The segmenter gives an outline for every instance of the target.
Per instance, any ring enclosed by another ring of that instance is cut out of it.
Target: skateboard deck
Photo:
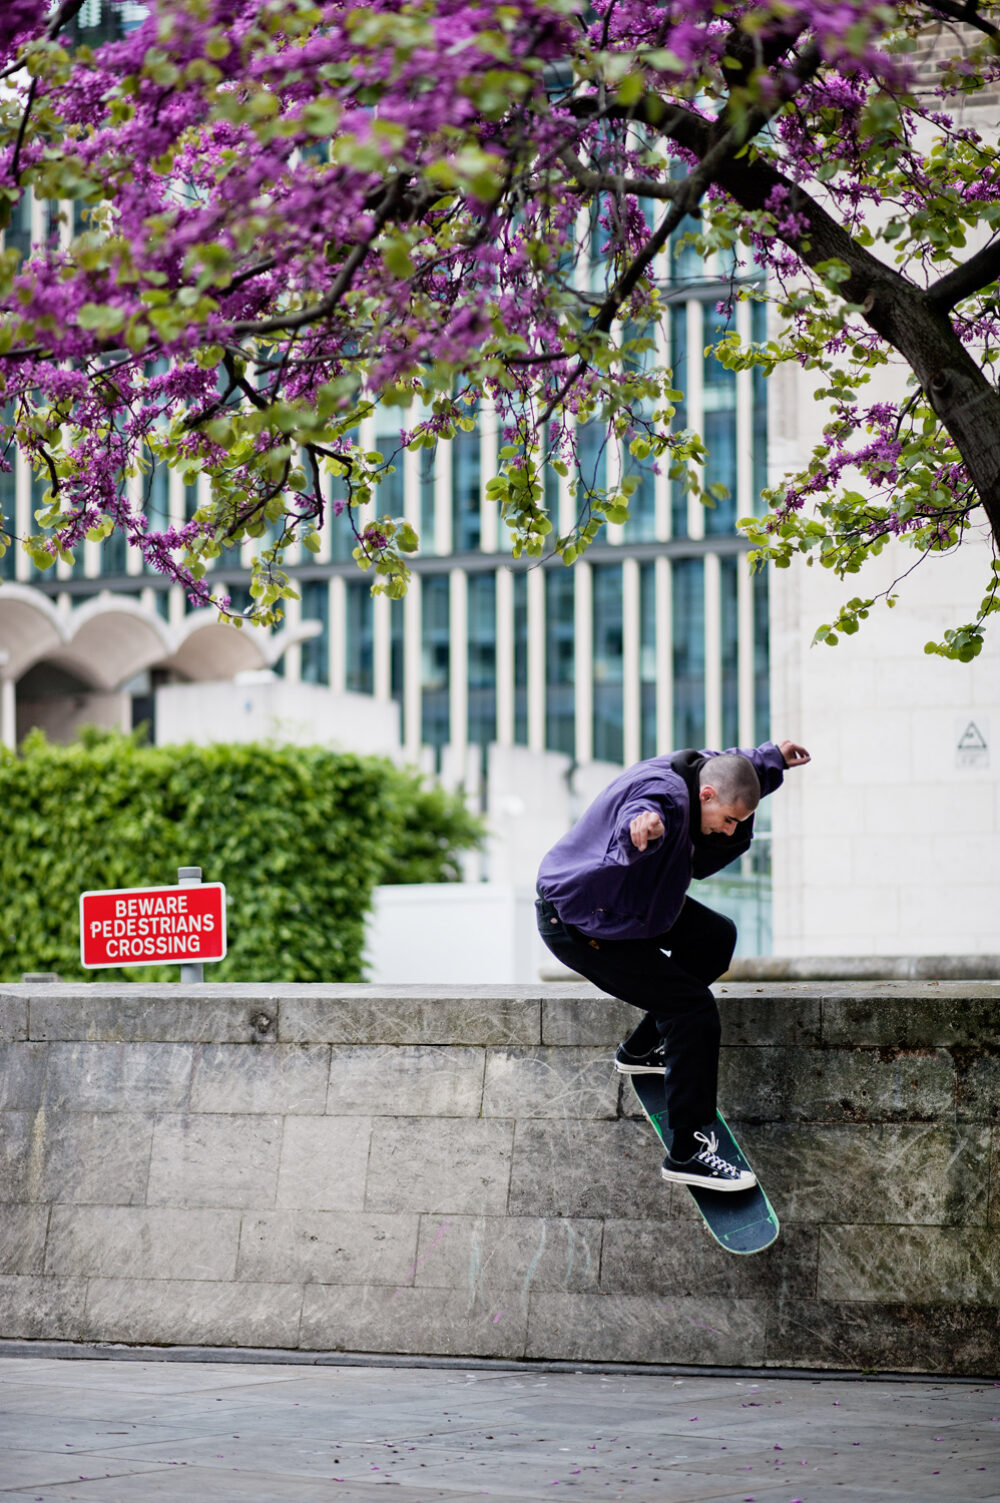
[[[761,1186],[757,1184],[749,1189],[737,1191],[718,1191],[696,1186],[687,1186],[709,1231],[720,1245],[729,1252],[742,1255],[754,1254],[768,1247],[779,1235],[779,1222]],[[672,1139],[668,1118],[663,1076],[658,1073],[629,1076],[644,1113],[652,1125],[665,1149],[669,1150]],[[718,1151],[721,1156],[743,1168],[750,1166],[721,1114],[717,1113],[716,1130],[719,1142]]]

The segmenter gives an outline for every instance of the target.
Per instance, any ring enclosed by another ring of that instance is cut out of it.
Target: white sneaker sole
[[[738,1180],[727,1180],[704,1175],[690,1173],[680,1170],[670,1170],[661,1167],[661,1176],[665,1181],[727,1193],[751,1189],[757,1184],[756,1177],[751,1173],[743,1173]]]
[[[666,1066],[632,1065],[623,1063],[616,1060],[615,1067],[617,1072],[625,1074],[657,1074],[664,1075],[666,1072]]]

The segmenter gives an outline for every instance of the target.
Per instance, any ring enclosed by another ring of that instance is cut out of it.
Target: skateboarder
[[[661,1172],[666,1180],[730,1191],[754,1185],[754,1175],[719,1156],[715,1130],[720,1020],[710,984],[729,968],[737,933],[732,921],[686,896],[691,879],[711,876],[750,848],[758,799],[780,786],[785,770],[811,761],[806,749],[788,740],[748,750],[717,752],[680,751],[640,762],[623,772],[602,791],[571,830],[543,857],[538,876],[537,921],[543,940],[558,959],[608,993],[644,1010],[645,1016],[616,1052],[616,1069],[625,1074],[662,1073],[673,1140]]]

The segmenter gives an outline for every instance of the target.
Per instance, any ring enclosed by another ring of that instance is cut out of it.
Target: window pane
[[[752,490],[754,515],[762,512],[760,497],[768,482],[767,467],[767,441],[768,401],[767,381],[759,367],[755,367],[752,376],[752,394],[753,406],[752,429],[753,456],[752,461]],[[756,343],[765,343],[767,336],[767,309],[765,304],[753,303],[751,315],[751,336]]]
[[[674,304],[671,313],[671,367],[675,389],[686,392],[688,377],[687,342],[687,313],[685,303]],[[671,529],[673,537],[684,537],[688,536],[687,494],[682,484],[676,480],[670,484],[671,502]],[[680,432],[686,429],[688,422],[686,398],[677,402],[672,425],[673,432]]]
[[[449,711],[450,606],[448,577],[444,575],[424,577],[422,593],[422,639],[421,674],[422,694],[421,737],[424,744],[439,748],[450,740]]]
[[[527,744],[528,738],[527,692],[528,672],[527,595],[527,576],[523,571],[514,574],[513,583],[514,651],[514,737],[517,744]]]
[[[374,611],[370,587],[365,581],[348,581],[346,588],[346,688],[351,692],[372,693],[374,685],[373,623]]]
[[[546,744],[549,749],[573,755],[575,750],[575,659],[574,582],[572,569],[557,567],[548,570],[545,575],[546,595]]]
[[[673,567],[673,614],[674,738],[676,748],[703,747],[705,738],[704,681],[705,671],[704,592],[704,568],[701,559],[677,560]]]
[[[481,474],[479,419],[473,432],[457,431],[451,443],[452,517],[452,550],[456,553],[468,552],[479,548],[481,533],[480,502]]]
[[[314,683],[329,683],[329,585],[327,580],[306,581],[301,587],[302,601],[302,617],[304,621],[319,621],[322,626],[322,634],[303,642],[301,649],[301,676],[304,681]]]
[[[419,451],[420,519],[419,536],[421,553],[425,555],[435,554],[435,482],[437,455],[437,449],[423,449]]]
[[[770,734],[769,665],[769,572],[765,569],[753,574],[755,710],[754,738],[757,742]]]
[[[496,738],[496,587],[494,573],[470,575],[468,582],[468,740],[484,747]]]
[[[742,559],[722,558],[720,564],[721,619],[721,649],[722,739],[724,748],[739,745],[738,637],[738,570],[747,566]]]
[[[621,763],[624,754],[623,721],[623,613],[621,565],[595,566],[593,573],[593,639],[594,759]]]
[[[657,755],[657,706],[656,693],[657,671],[656,640],[656,569],[653,563],[640,565],[640,756],[645,759]]]

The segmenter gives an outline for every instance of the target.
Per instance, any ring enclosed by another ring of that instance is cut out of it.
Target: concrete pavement
[[[218,1361],[71,1359],[28,1355],[0,1355],[0,1503],[378,1503],[387,1498],[400,1503],[514,1503],[567,1495],[581,1503],[627,1499],[635,1503],[857,1503],[985,1503],[1000,1499],[1000,1382],[751,1375],[552,1369],[484,1364],[427,1366]]]

